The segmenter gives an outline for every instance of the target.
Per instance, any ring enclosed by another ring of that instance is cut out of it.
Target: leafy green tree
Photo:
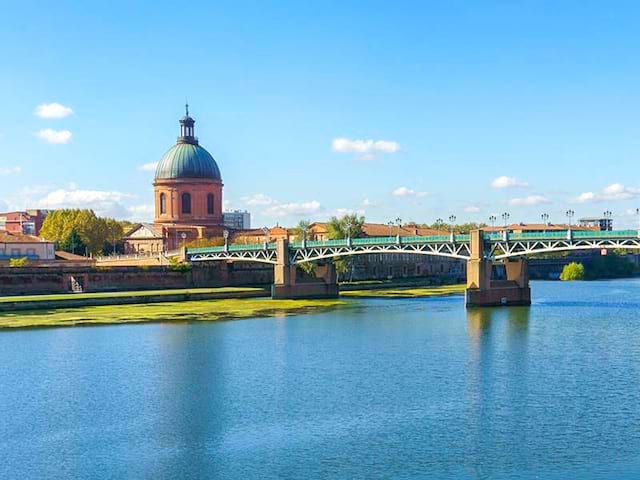
[[[566,265],[565,265],[560,276],[560,280],[566,281],[583,280],[585,276],[585,269],[582,263],[572,262]]]
[[[304,219],[299,221],[298,226],[294,227],[293,232],[299,241],[304,239],[308,241],[311,227],[311,223],[309,219]]]
[[[79,255],[85,254],[86,246],[74,226],[69,233],[62,241],[58,242],[58,248],[64,251],[75,254],[81,254]]]
[[[40,233],[42,237],[55,242],[59,245],[64,242],[70,235],[74,229],[88,252],[94,254],[98,253],[103,249],[106,242],[111,240],[112,233],[114,230],[121,239],[123,232],[122,226],[118,227],[115,226],[116,221],[112,219],[106,219],[97,217],[94,211],[89,209],[62,209],[51,212],[46,218]],[[75,253],[84,253],[84,248],[82,251],[75,247]]]
[[[585,271],[585,276],[587,279],[620,278],[632,276],[634,272],[635,268],[634,264],[627,260],[626,255],[618,255],[614,253],[610,253],[609,255],[603,256],[595,256],[586,264]]]
[[[347,214],[340,218],[332,217],[327,225],[328,235],[329,239],[334,239],[357,238],[361,236],[363,232],[363,226],[365,222],[365,217],[354,214]],[[334,263],[337,275],[339,280],[349,272],[351,281],[353,278],[353,271],[354,267],[353,256],[345,258],[338,257],[334,259]]]

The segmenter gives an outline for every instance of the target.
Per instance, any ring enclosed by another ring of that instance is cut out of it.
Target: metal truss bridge
[[[471,234],[455,235],[388,237],[374,237],[319,241],[300,241],[288,243],[289,264],[297,264],[324,259],[363,254],[381,254],[396,253],[430,255],[469,260],[471,256]],[[482,249],[484,258],[488,260],[496,260],[542,253],[592,249],[640,249],[640,230],[598,231],[566,230],[564,231],[513,233],[509,232],[482,232]],[[243,245],[235,244],[214,247],[190,248],[185,252],[189,261],[244,261],[274,264],[278,263],[276,242]]]

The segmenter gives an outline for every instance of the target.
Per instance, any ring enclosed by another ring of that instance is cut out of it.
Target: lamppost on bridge
[[[451,215],[449,218],[450,226],[450,231],[452,235],[454,232],[454,228],[456,220],[456,216],[455,215]]]
[[[228,250],[228,243],[229,231],[225,229],[223,232],[224,243],[225,251]]]
[[[607,230],[608,231],[612,229],[611,226],[612,225],[611,220],[612,216],[612,212],[608,210],[606,210],[603,214],[605,221],[605,230]]]
[[[394,223],[393,221],[389,221],[388,223],[389,229],[389,236],[392,237],[393,235],[393,229]]]
[[[549,214],[547,213],[543,213],[541,216],[542,221],[545,226],[548,226],[549,222],[548,224],[549,218]]]
[[[438,231],[439,233],[442,229],[442,226],[444,222],[445,221],[441,218],[437,218],[436,221],[436,228]]]
[[[636,216],[638,220],[638,226],[639,236],[640,234],[640,208],[636,208]]]
[[[402,219],[399,217],[398,216],[395,220],[397,227],[397,234],[398,238],[400,236],[400,232],[402,225]]]
[[[495,225],[496,220],[497,222],[497,217],[495,215],[491,215],[489,218],[489,221],[492,227],[496,226]]]
[[[505,229],[508,225],[508,223],[510,216],[511,215],[507,212],[503,212],[505,213],[502,213],[501,217],[503,221]]]
[[[572,219],[575,214],[575,212],[571,209],[566,211],[566,216],[568,217],[569,221],[569,228],[571,231],[572,223]]]

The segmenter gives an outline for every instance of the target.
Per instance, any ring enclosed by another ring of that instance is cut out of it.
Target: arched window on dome
[[[182,214],[191,214],[191,195],[188,193],[183,193],[181,197],[182,202],[182,206],[181,210]]]
[[[213,215],[214,213],[214,195],[210,193],[207,196],[207,211],[208,215]]]
[[[161,193],[160,196],[159,200],[160,206],[160,214],[166,214],[166,197],[165,193]]]

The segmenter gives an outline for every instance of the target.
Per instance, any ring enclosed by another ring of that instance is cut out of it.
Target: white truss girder
[[[640,238],[632,239],[605,239],[539,240],[512,240],[507,242],[501,241],[492,243],[489,258],[497,260],[507,258],[541,253],[554,252],[577,250],[600,249],[640,249]]]
[[[241,251],[197,253],[189,256],[190,261],[240,261],[273,264],[277,264],[277,255],[275,250],[271,249],[265,250],[253,250]]]
[[[442,242],[444,243],[396,244],[343,246],[334,246],[308,247],[305,249],[295,249],[290,252],[290,263],[295,264],[331,258],[364,254],[378,254],[401,253],[440,256],[467,260],[470,258],[469,243],[460,243]]]

